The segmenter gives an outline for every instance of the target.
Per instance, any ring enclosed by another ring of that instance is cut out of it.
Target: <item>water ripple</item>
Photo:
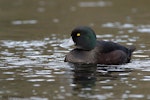
[[[69,50],[67,50],[64,49],[58,46],[66,39],[63,40],[63,39],[56,38],[56,35],[54,34],[53,33],[51,38],[45,38],[42,40],[23,41],[4,40],[2,40],[0,41],[1,49],[0,47],[1,51],[0,53],[1,57],[0,56],[1,61],[0,68],[14,68],[22,66],[30,67],[33,66],[39,67],[43,66],[47,67],[48,66],[55,69],[56,68],[69,68],[70,66],[66,63],[63,62],[66,53],[72,48],[68,48]],[[122,67],[133,68],[148,67],[150,63],[149,60],[143,60],[137,59],[139,60],[135,60],[128,64],[120,66]],[[129,38],[129,36],[127,35],[119,35],[115,37],[117,42],[123,42],[124,39],[124,42],[131,41],[131,43],[136,41],[139,38],[133,37]],[[141,50],[137,50],[134,54],[133,56],[136,58],[149,58],[149,55],[144,54],[145,52],[149,52],[147,51]],[[98,35],[98,38],[104,38],[108,39],[114,37],[112,34],[106,34],[104,35]],[[108,69],[111,71],[116,69]],[[117,69],[119,71],[125,69]],[[63,72],[59,73],[57,74],[63,74]],[[126,27],[128,26],[126,25],[125,25]],[[129,25],[130,27],[132,26],[130,25]],[[143,45],[144,44],[140,45],[143,46]],[[100,71],[102,70],[97,70]]]
[[[62,67],[62,65],[61,63],[60,65],[58,64],[62,61],[64,60],[64,56],[63,52],[67,52],[64,50],[59,50],[59,46],[58,46],[62,40],[54,38],[56,37],[56,35],[52,35],[51,39],[49,38],[44,38],[44,40],[40,41],[36,40],[28,41],[20,41],[6,40],[2,40],[0,41],[1,49],[0,56],[1,54],[0,60],[1,58],[1,63],[0,68],[4,68],[4,65],[6,68],[10,67],[8,68],[12,67],[13,68],[18,66],[18,67],[26,65],[35,66],[42,66],[40,65],[48,66],[52,66],[52,65],[56,67],[55,65]],[[66,65],[63,66],[64,68]]]
[[[149,24],[145,25],[136,25],[129,23],[125,23],[123,24],[119,22],[109,22],[104,24],[103,23],[102,27],[107,28],[113,28],[124,29],[128,29],[129,34],[130,33],[133,33],[134,31],[142,33],[150,33],[150,25]]]
[[[36,20],[15,20],[11,22],[13,23],[11,24],[16,25],[29,24],[37,24],[38,21]]]
[[[106,1],[108,2],[104,1],[92,2],[88,1],[90,2],[85,1],[84,2],[80,2],[79,5],[81,7],[102,7],[111,6],[112,4],[113,3]]]

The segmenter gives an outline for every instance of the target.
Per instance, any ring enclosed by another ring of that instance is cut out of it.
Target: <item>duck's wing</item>
[[[132,52],[126,47],[121,45],[120,44],[108,41],[98,41],[97,44],[97,46],[99,46],[102,53],[106,53],[116,50],[121,50],[128,54],[130,52],[128,51]]]

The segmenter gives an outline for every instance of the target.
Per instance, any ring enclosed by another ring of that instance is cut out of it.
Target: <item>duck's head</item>
[[[77,27],[73,30],[71,34],[72,38],[73,42],[74,40],[75,46],[78,48],[76,49],[89,50],[95,49],[94,48],[96,45],[96,37],[95,33],[90,27],[84,26],[79,26],[81,27]]]

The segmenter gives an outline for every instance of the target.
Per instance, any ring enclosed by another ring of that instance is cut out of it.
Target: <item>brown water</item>
[[[148,0],[82,0],[70,0],[66,1],[62,0],[0,0],[0,100],[150,100],[150,40],[149,42],[150,34],[150,1]],[[133,58],[131,63],[124,65],[117,66],[113,65],[112,66],[90,65],[73,65],[63,62],[65,54],[73,48],[64,49],[58,46],[70,37],[70,33],[73,28],[80,25],[84,25],[92,27],[96,31],[98,39],[109,40],[125,45],[136,45],[137,49],[133,54]]]

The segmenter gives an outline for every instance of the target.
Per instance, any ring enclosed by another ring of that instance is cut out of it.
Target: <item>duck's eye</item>
[[[78,36],[78,37],[82,35],[79,33],[77,33],[76,36]]]

